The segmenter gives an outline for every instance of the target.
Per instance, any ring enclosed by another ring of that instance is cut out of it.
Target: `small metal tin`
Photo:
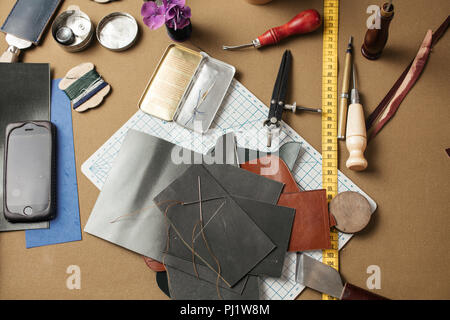
[[[235,67],[211,57],[203,52],[197,52],[176,44],[172,44],[167,47],[139,102],[139,108],[144,112],[167,121],[173,121],[180,125],[196,132],[205,133],[209,128],[225,97],[235,73]]]
[[[96,32],[96,36],[101,45],[106,48],[113,51],[122,51],[131,47],[136,41],[138,34],[138,25],[134,17],[127,13],[121,12],[114,12],[102,18],[97,27]]]
[[[94,26],[89,17],[83,12],[82,12],[78,6],[73,5],[68,7],[68,9],[60,14],[55,20],[52,26],[52,35],[54,39],[61,47],[70,52],[76,52],[84,50],[89,45],[92,40],[94,32]],[[67,31],[68,28],[71,31]],[[71,32],[72,36],[69,36]]]

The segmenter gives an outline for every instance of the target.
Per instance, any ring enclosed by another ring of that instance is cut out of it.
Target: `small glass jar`
[[[168,26],[166,22],[165,26],[166,25],[167,32],[170,38],[175,41],[180,42],[182,42],[190,38],[192,31],[192,25],[190,19],[189,20],[189,24],[185,27],[181,29],[175,29]]]

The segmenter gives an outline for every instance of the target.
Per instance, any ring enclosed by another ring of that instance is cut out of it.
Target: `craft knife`
[[[387,300],[386,298],[348,283],[343,284],[341,276],[337,270],[305,254],[299,253],[297,255],[296,278],[296,282],[320,292],[325,293],[336,298],[343,300]]]

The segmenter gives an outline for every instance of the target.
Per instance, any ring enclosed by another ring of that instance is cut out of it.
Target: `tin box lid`
[[[96,34],[98,40],[103,47],[115,51],[119,51],[126,50],[134,44],[138,35],[138,25],[134,17],[127,13],[121,12],[114,12],[102,18],[97,27]]]

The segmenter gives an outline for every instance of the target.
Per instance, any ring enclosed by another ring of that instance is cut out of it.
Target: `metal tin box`
[[[67,51],[72,52],[76,52],[84,50],[90,43],[93,37],[94,31],[94,26],[89,17],[85,13],[81,11],[79,7],[74,5],[68,7],[68,9],[60,14],[55,20],[52,26],[52,33],[54,40],[58,42],[59,45]],[[58,31],[62,29],[70,30],[73,34],[73,40],[65,44],[58,37]]]
[[[203,133],[208,130],[227,92],[235,73],[235,67],[211,57],[205,53],[192,50],[176,44],[172,44],[167,47],[139,102],[139,107],[142,111],[166,121],[173,121],[182,126],[195,131]]]
[[[127,13],[123,12],[114,12],[102,18],[98,25],[97,24],[96,35],[97,39],[102,46],[113,51],[122,51],[131,47],[136,41],[138,34],[138,25],[134,17]]]

